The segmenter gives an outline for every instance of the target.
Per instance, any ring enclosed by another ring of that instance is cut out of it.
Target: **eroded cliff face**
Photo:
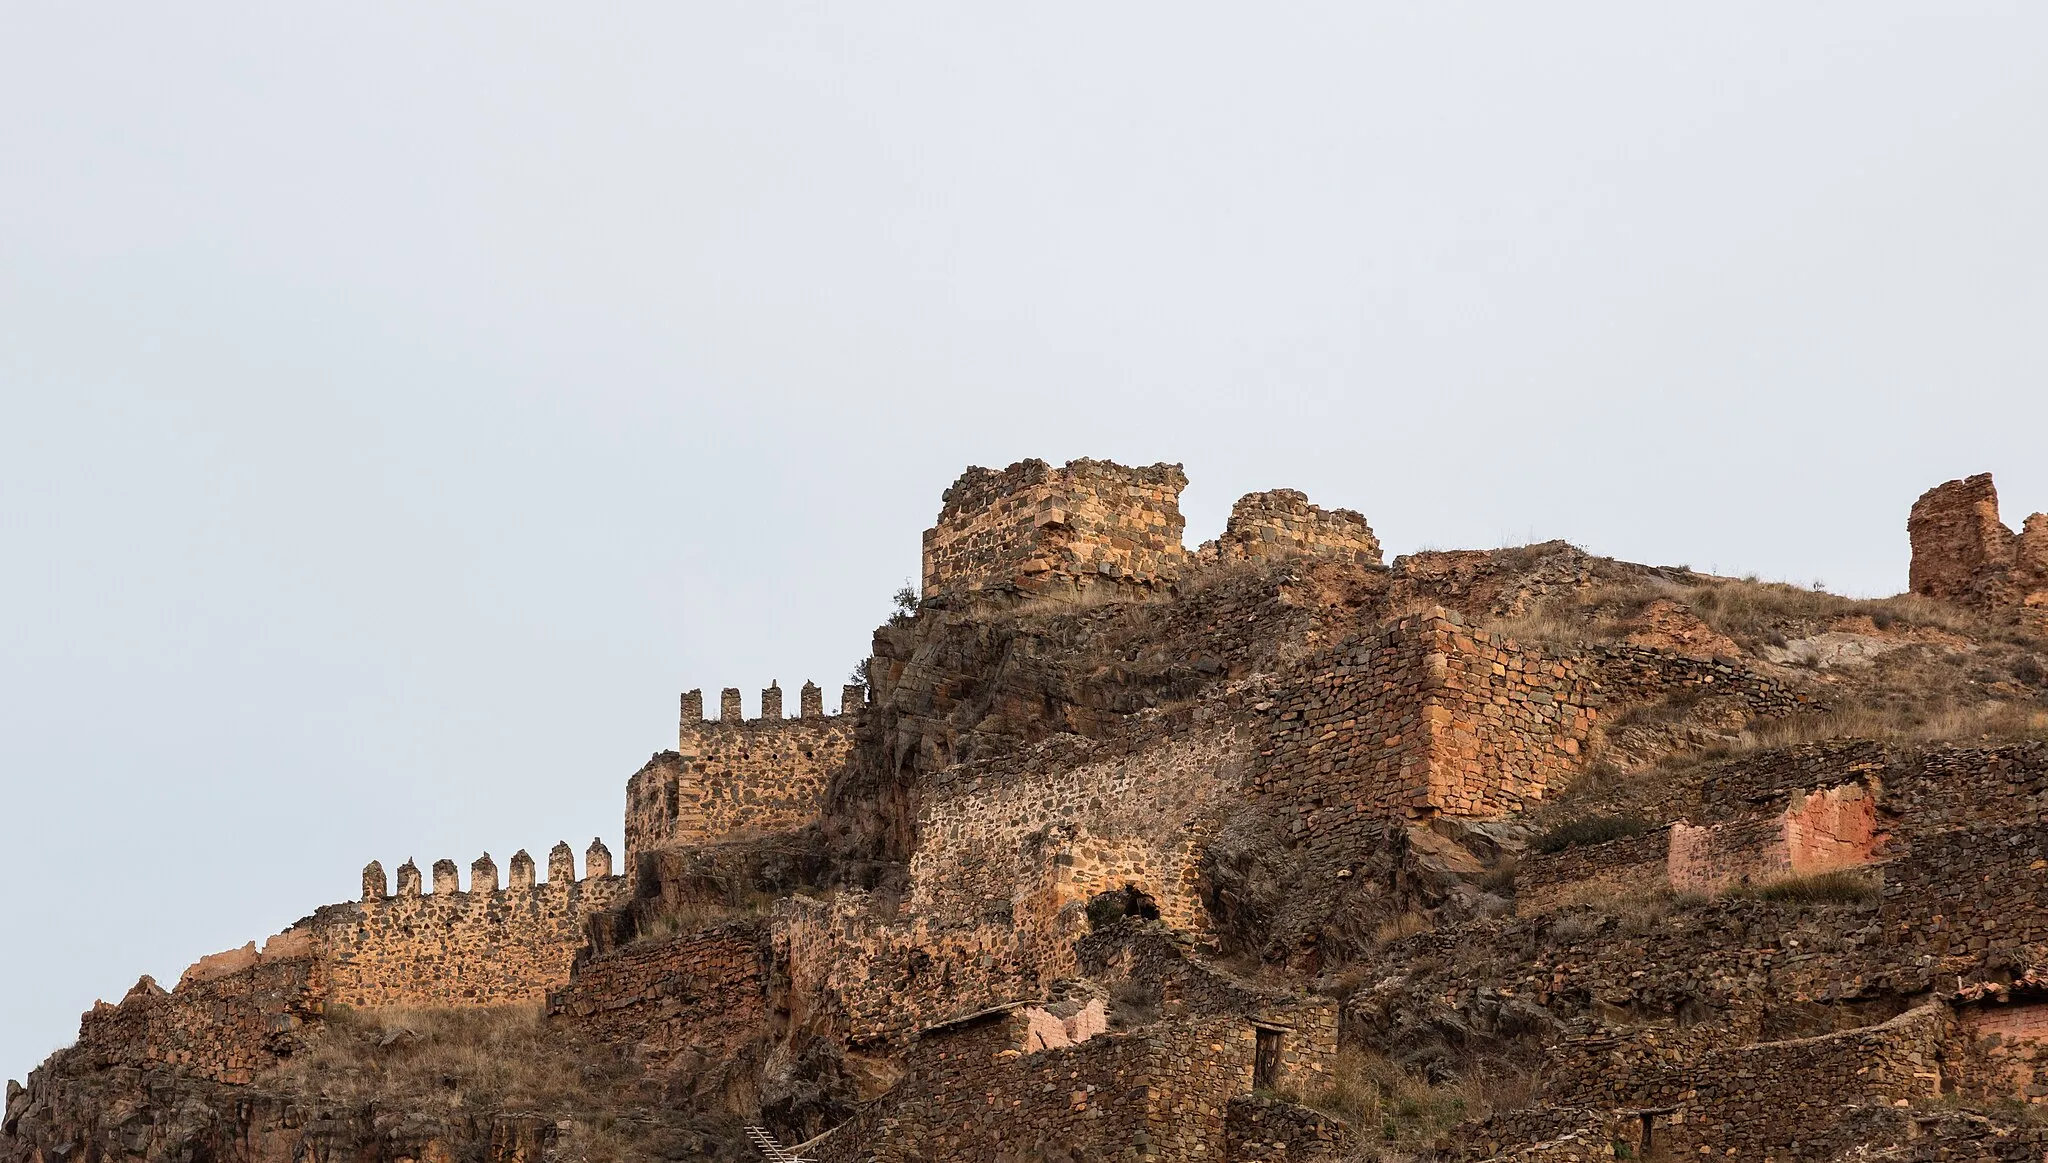
[[[1205,1159],[2039,1158],[2047,1132],[2010,1111],[2048,1092],[2048,644],[1984,580],[2030,577],[2048,517],[2001,541],[1988,479],[1915,508],[1915,584],[1943,593],[1873,602],[1599,558],[1566,544],[1415,554],[1384,567],[1365,519],[1280,489],[1241,501],[1224,543],[1190,555],[1177,546],[1178,468],[1026,464],[964,476],[927,545],[934,592],[875,633],[868,686],[827,717],[814,684],[786,720],[774,685],[751,721],[729,687],[714,725],[688,693],[677,750],[660,752],[629,781],[627,868],[594,844],[582,880],[562,844],[542,885],[524,852],[501,887],[493,861],[437,864],[431,892],[409,862],[393,895],[373,862],[358,902],[326,907],[270,943],[205,960],[168,992],[151,982],[86,1016],[79,1041],[8,1093],[0,1163],[88,1160],[559,1160],[751,1158],[748,1124],[824,1163],[955,1158],[1027,1163]]]

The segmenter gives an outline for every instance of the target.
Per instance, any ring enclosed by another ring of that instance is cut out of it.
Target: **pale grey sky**
[[[617,839],[625,776],[672,737],[679,689],[840,682],[918,559],[918,536],[961,467],[1083,455],[1186,463],[1191,543],[1214,533],[1237,494],[1284,485],[1366,513],[1392,551],[1567,537],[1602,553],[1886,593],[1904,587],[1906,506],[1933,482],[1994,470],[2012,520],[2048,505],[2048,9],[2038,4],[1903,5],[1838,4],[834,5],[9,4],[0,20],[0,838],[13,878],[0,902],[0,1075],[22,1076],[93,1002],[353,895],[359,866]]]

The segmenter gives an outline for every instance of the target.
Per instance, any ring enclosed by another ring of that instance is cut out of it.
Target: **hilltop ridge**
[[[758,1158],[750,1127],[822,1163],[958,1159],[1045,1163],[1145,1160],[2041,1159],[2048,1142],[2048,514],[2006,528],[1989,475],[1938,485],[1911,508],[1909,592],[1878,601],[1604,558],[1567,543],[1384,557],[1367,517],[1284,488],[1244,496],[1214,542],[1183,545],[1182,466],[1030,461],[961,475],[923,538],[922,590],[885,624],[834,714],[809,682],[790,717],[775,683],[748,720],[737,688],[681,694],[676,740],[626,779],[623,853],[556,845],[544,878],[527,852],[470,864],[365,866],[357,899],[323,906],[266,942],[202,959],[169,991],[150,979],[83,1016],[79,1039],[6,1093],[0,1163],[239,1160],[503,1161]]]

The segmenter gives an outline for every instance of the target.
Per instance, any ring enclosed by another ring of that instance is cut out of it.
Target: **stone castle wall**
[[[988,1008],[1043,1000],[1052,982],[1075,975],[1074,943],[1087,928],[1079,908],[1066,909],[1042,926],[1018,927],[1008,915],[947,923],[916,915],[897,921],[878,919],[863,892],[842,890],[830,902],[797,897],[778,903],[773,932],[775,961],[789,977],[792,1024],[834,1027],[855,1046],[898,1043],[920,1030],[952,1022]]]
[[[1074,596],[1094,590],[1140,594],[1166,588],[1178,580],[1187,562],[1178,497],[1187,480],[1180,466],[1165,464],[1134,469],[1104,461],[1081,459],[1056,468],[1033,458],[999,471],[972,467],[946,491],[937,523],[923,535],[923,595],[928,600],[992,589],[1010,589],[1033,596]]]
[[[626,900],[626,878],[611,875],[610,853],[595,841],[586,855],[588,876],[575,880],[573,857],[564,843],[551,854],[549,881],[534,883],[532,861],[514,857],[512,884],[501,888],[488,855],[473,864],[470,891],[460,891],[453,862],[437,861],[433,891],[423,894],[417,869],[409,862],[399,870],[397,895],[384,895],[380,866],[365,869],[365,900],[324,907],[288,931],[315,939],[323,949],[329,1000],[353,1006],[471,1006],[537,1003],[568,981],[575,956],[584,943],[585,920]]]
[[[1222,808],[1240,797],[1251,749],[1222,730],[1195,730],[1143,749],[1093,762],[1022,764],[1019,770],[987,771],[970,765],[945,772],[923,792],[918,818],[919,845],[911,861],[911,908],[918,913],[961,920],[1031,898],[1031,908],[1049,914],[1105,891],[1133,886],[1152,898],[1167,923],[1194,932],[1206,926],[1197,865],[1209,822]]]
[[[1354,640],[1300,665],[1283,691],[1261,705],[1271,723],[1272,738],[1255,775],[1257,790],[1298,812],[1296,832],[1308,844],[1353,849],[1372,843],[1387,816],[1494,815],[1530,808],[1577,773],[1594,720],[1595,682],[1574,663],[1526,650],[1439,613],[1405,617],[1376,635]]]
[[[769,945],[763,924],[749,921],[634,945],[593,957],[577,966],[572,981],[549,996],[548,1011],[571,1028],[613,1045],[632,1046],[644,1061],[663,1068],[683,1062],[716,1063],[730,1058],[741,1046],[768,1033]]]
[[[1280,489],[1246,495],[1235,502],[1224,532],[1216,541],[1203,545],[1197,556],[1205,562],[1261,561],[1292,557],[1326,557],[1372,567],[1383,565],[1381,546],[1363,515],[1347,509],[1325,510],[1309,502],[1306,495],[1293,489]]]
[[[246,1084],[296,1047],[303,1025],[321,1014],[324,991],[323,964],[305,942],[273,937],[273,952],[237,951],[234,966],[222,972],[188,973],[174,991],[166,991],[144,976],[117,1006],[99,1002],[82,1016],[78,1043],[68,1054],[100,1068],[168,1065],[221,1083]]]
[[[643,854],[671,847],[711,843],[797,829],[818,820],[828,782],[852,754],[856,716],[864,704],[861,687],[844,688],[839,715],[824,716],[815,685],[805,684],[800,717],[783,718],[779,688],[763,691],[764,716],[751,720],[739,719],[737,689],[725,691],[726,714],[715,722],[703,719],[701,692],[684,694],[677,751],[658,753],[628,780],[625,825],[627,870],[633,872]]]

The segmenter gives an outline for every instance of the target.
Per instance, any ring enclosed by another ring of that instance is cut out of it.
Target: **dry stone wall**
[[[1100,1035],[1067,1048],[1023,1054],[1024,1023],[1009,1015],[996,1015],[957,1031],[938,1031],[918,1041],[909,1055],[909,1075],[889,1098],[889,1113],[878,1119],[866,1143],[875,1163],[958,1158],[1005,1163],[1078,1163],[1095,1160],[1172,1161],[1226,1159],[1228,1101],[1251,1092],[1254,1033],[1242,1020],[1219,1018],[1166,1021],[1135,1031]]]
[[[585,920],[626,900],[626,878],[610,875],[610,854],[599,841],[586,854],[588,877],[575,881],[573,858],[563,844],[551,855],[551,880],[498,889],[488,855],[473,866],[471,892],[457,891],[452,863],[432,894],[421,894],[418,873],[410,862],[400,869],[398,896],[381,896],[381,870],[373,880],[366,868],[366,900],[324,907],[289,931],[315,939],[324,951],[330,1000],[354,1006],[462,1006],[536,1003],[567,982],[576,953],[583,945]]]
[[[1440,611],[1402,618],[1376,635],[1351,641],[1301,664],[1280,692],[1258,705],[1269,717],[1271,736],[1255,775],[1257,790],[1295,812],[1295,836],[1312,847],[1354,852],[1374,842],[1388,816],[1495,815],[1531,808],[1577,773],[1594,720],[1595,683],[1576,664],[1518,648],[1505,639],[1470,628]]]
[[[764,926],[758,923],[737,923],[618,949],[578,964],[569,985],[550,994],[548,1011],[571,1028],[611,1044],[635,1049],[641,1060],[662,1068],[682,1062],[720,1062],[768,1031],[769,945]]]
[[[1182,467],[1165,463],[1134,469],[1104,461],[1081,459],[1056,468],[1032,458],[999,471],[972,467],[946,491],[937,523],[923,535],[923,594],[927,600],[960,596],[983,590],[1012,590],[1025,595],[1071,597],[1094,591],[1141,594],[1166,589],[1179,579],[1187,562],[1178,497],[1187,482]]]

